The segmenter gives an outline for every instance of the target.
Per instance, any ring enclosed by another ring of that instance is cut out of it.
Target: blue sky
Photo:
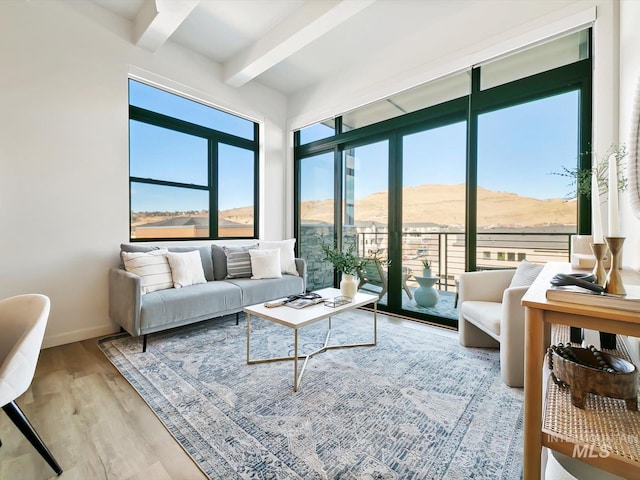
[[[578,92],[572,92],[480,115],[479,120],[478,169],[478,184],[486,189],[542,199],[566,197],[572,191],[567,178],[550,174],[562,171],[562,166],[572,169],[576,167],[578,138]],[[208,185],[207,157],[209,148],[205,139],[137,122],[130,121],[131,175],[201,185]],[[427,184],[459,184],[465,182],[466,123],[455,124],[409,135],[403,138],[403,180],[405,187]],[[163,113],[249,138],[253,137],[253,123],[132,81],[131,86],[132,103]],[[221,210],[253,204],[253,159],[251,151],[220,144],[219,206]],[[138,184],[132,185],[132,211],[170,210],[207,210],[208,202],[206,192]],[[355,148],[356,199],[388,188],[388,143],[384,141]],[[303,168],[302,200],[325,200],[333,197],[333,154],[326,154],[304,163]],[[176,158],[181,164],[176,170]]]
[[[484,114],[479,117],[478,171],[478,184],[486,189],[514,193],[523,196],[542,199],[566,197],[572,190],[568,178],[550,174],[562,171],[562,165],[572,170],[577,164],[578,128],[578,92],[571,92],[552,97]],[[462,122],[406,136],[403,140],[403,186],[416,186],[426,184],[458,184],[465,183],[466,123]],[[388,142],[379,142],[355,149],[356,199],[388,188]],[[319,177],[332,175],[332,153],[310,161],[303,175],[302,200],[320,200],[333,197],[333,181],[318,181]]]

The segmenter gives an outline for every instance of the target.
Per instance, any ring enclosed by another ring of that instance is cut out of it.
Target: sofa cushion
[[[144,296],[141,307],[140,320],[140,327],[143,332],[147,331],[161,330],[163,325],[178,325],[185,320],[196,321],[219,316],[232,311],[238,311],[242,306],[242,291],[237,286],[225,281],[213,281],[203,284],[192,285],[186,288],[157,291]]]
[[[176,246],[166,248],[170,252],[187,252],[197,250],[199,251],[206,280],[209,281],[216,279],[214,275],[214,269],[211,248],[208,246]],[[122,243],[120,246],[121,252],[148,252],[159,249],[159,247],[155,245],[128,243]],[[124,263],[119,266],[124,269]]]
[[[303,293],[303,281],[301,277],[290,275],[284,275],[280,278],[276,279],[271,279],[253,280],[249,278],[235,279],[227,280],[226,283],[230,283],[236,285],[242,289],[242,302],[243,306],[247,306],[262,303],[276,299],[283,298],[293,294]]]
[[[279,241],[260,241],[258,244],[260,250],[280,249],[280,254],[281,272],[286,274],[297,275],[298,274],[295,262],[295,253],[294,249],[296,238]]]
[[[183,246],[169,247],[168,250],[170,252],[176,252],[178,253],[195,251],[196,249],[199,253],[205,277],[207,281],[211,281],[215,279],[214,273],[214,269],[210,247],[208,246],[196,246],[192,247],[188,246]]]
[[[230,279],[235,278],[244,278],[251,277],[252,273],[251,268],[251,258],[249,252],[252,249],[257,249],[257,245],[251,245],[249,246],[240,246],[236,247],[228,246],[224,246],[223,249],[226,255],[226,262],[227,274],[226,278]]]
[[[227,275],[226,260],[226,255],[222,247],[214,244],[211,244],[211,253],[213,265],[214,279],[217,280],[221,280],[225,279]]]
[[[500,321],[502,314],[502,303],[479,301],[469,301],[464,301],[461,306],[461,313],[467,320],[488,333],[492,333],[497,340],[500,335]]]
[[[282,277],[280,258],[280,249],[273,249],[271,250],[249,250],[252,274],[251,279],[255,280],[259,279],[278,278]]]
[[[141,293],[146,294],[159,290],[173,288],[173,280],[170,267],[166,255],[168,253],[166,249],[158,249],[147,252],[121,252],[121,256],[126,270],[141,277]]]
[[[174,288],[178,288],[207,282],[205,277],[200,255],[199,251],[195,250],[186,252],[167,252],[167,258],[170,265]]]

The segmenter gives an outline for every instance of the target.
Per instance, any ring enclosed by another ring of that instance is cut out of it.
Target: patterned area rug
[[[522,477],[522,390],[506,387],[500,379],[498,350],[463,348],[457,340],[399,320],[378,321],[378,346],[331,350],[310,358],[298,393],[292,392],[293,364],[288,361],[247,366],[245,321],[236,327],[234,316],[176,330],[150,335],[147,353],[141,353],[141,340],[120,334],[100,340],[101,349],[138,392],[205,473],[212,479],[517,479]],[[252,322],[252,358],[290,355],[293,349],[293,332],[286,328],[256,318]],[[333,318],[332,344],[370,341],[372,334],[372,313],[356,310]],[[324,344],[327,321],[300,329],[301,351],[311,352]]]

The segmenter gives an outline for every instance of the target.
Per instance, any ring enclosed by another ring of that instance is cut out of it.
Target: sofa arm
[[[141,288],[141,278],[137,275],[131,273],[119,268],[111,268],[109,274],[109,316],[111,320],[118,324],[130,334],[134,336],[140,335]]]
[[[473,272],[467,272],[461,273],[459,277],[458,294],[458,306],[460,307],[463,302],[467,300],[495,302],[501,303],[504,291],[508,288],[515,272],[515,269],[507,270],[489,270]]]
[[[295,258],[295,260],[296,268],[300,277],[302,278],[303,282],[303,292],[306,291],[307,277],[307,270],[306,263],[305,259],[299,258]]]

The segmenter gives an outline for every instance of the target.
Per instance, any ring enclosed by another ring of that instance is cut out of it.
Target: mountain
[[[529,226],[542,227],[552,225],[575,225],[577,217],[576,202],[563,199],[542,200],[528,197],[522,197],[513,193],[491,191],[478,187],[477,199],[478,205],[478,226],[482,228],[495,227],[516,227]],[[403,223],[431,223],[450,226],[464,226],[465,210],[465,184],[455,185],[423,185],[415,187],[407,187],[403,189]],[[355,221],[375,221],[383,223],[387,222],[388,195],[386,191],[372,194],[355,202]],[[302,202],[301,215],[303,222],[333,222],[332,200]]]
[[[563,199],[542,200],[505,192],[497,192],[479,188],[477,197],[478,207],[478,228],[505,227],[545,227],[563,225],[575,225],[577,217],[576,202]],[[465,215],[465,184],[441,185],[430,184],[403,188],[403,203],[404,207],[403,224],[423,224],[428,223],[445,226],[463,228]],[[355,221],[360,222],[372,222],[387,223],[388,195],[385,191],[372,194],[355,201]],[[302,223],[333,223],[333,200],[302,201],[301,208]],[[239,224],[252,224],[253,207],[242,207],[219,212],[219,219]],[[160,220],[167,217],[146,214],[139,218],[134,218],[134,225],[147,223]],[[206,215],[205,211],[194,216]]]

